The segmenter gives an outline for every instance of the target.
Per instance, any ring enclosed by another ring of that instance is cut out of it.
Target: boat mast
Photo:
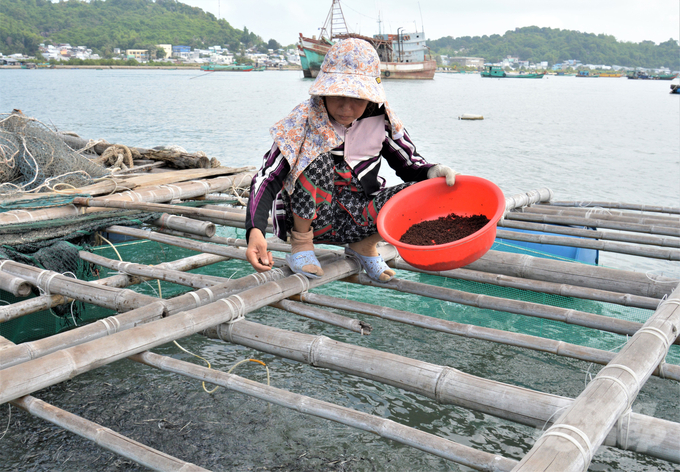
[[[349,33],[344,15],[340,4],[340,0],[333,0],[332,5],[325,22],[320,31],[320,38],[332,39],[336,36]]]

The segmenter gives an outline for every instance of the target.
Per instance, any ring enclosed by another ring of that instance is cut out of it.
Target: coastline
[[[38,69],[44,69],[48,70],[53,69],[122,69],[143,69],[150,70],[154,69],[165,70],[201,70],[201,64],[195,65],[180,65],[158,66],[151,66],[141,65],[137,66],[113,65],[57,65],[53,68],[49,67],[35,68]],[[280,68],[266,68],[265,71],[279,71],[302,70],[301,67],[286,67]],[[5,69],[21,69],[22,67],[18,65],[5,65],[0,66],[0,70]]]

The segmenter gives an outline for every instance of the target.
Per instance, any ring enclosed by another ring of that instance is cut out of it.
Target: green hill
[[[263,44],[262,39],[245,28],[241,30],[233,28],[228,22],[202,10],[173,0],[93,0],[89,2],[71,0],[54,3],[48,0],[0,0],[0,51],[4,54],[22,53],[31,55],[36,54],[40,43],[68,43],[73,46],[84,45],[103,55],[109,54],[113,48],[149,48],[162,43],[203,48],[215,45],[228,45],[231,50],[238,50],[241,41],[246,47]]]
[[[653,68],[665,66],[673,70],[680,70],[680,47],[676,41],[671,39],[658,45],[651,41],[644,41],[640,43],[624,42],[617,41],[614,36],[531,26],[508,31],[503,35],[450,38],[450,36],[427,42],[434,53],[456,56],[465,56],[482,57],[488,62],[499,62],[508,55],[533,62],[548,61],[551,65],[569,59],[576,59],[585,64],[598,64]]]

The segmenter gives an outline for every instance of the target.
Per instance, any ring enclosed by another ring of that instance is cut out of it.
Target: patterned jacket
[[[335,155],[342,155],[361,184],[362,189],[367,196],[373,195],[385,187],[385,181],[379,174],[381,159],[385,158],[388,164],[403,181],[408,182],[426,180],[427,171],[435,164],[428,164],[417,152],[415,146],[405,130],[397,132],[388,117],[392,113],[386,113],[386,106],[375,107],[372,113],[366,113],[345,130],[342,126],[326,118],[332,128],[324,130],[330,142],[337,146],[326,148],[323,143],[315,148],[319,153],[330,152]],[[292,192],[295,180],[316,155],[302,163],[302,158],[293,161],[292,167],[289,159],[281,150],[286,144],[278,145],[275,138],[274,146],[264,155],[262,166],[252,180],[246,218],[246,228],[248,236],[251,228],[257,227],[264,235],[270,211],[276,220],[284,218],[282,205],[275,205],[280,191]],[[277,234],[278,237],[285,240],[286,234]]]

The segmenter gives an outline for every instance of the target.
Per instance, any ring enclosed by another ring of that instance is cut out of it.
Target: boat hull
[[[381,62],[380,67],[381,73],[381,77],[388,79],[433,79],[436,71],[436,61],[430,60],[431,61],[402,63],[396,62]]]
[[[434,60],[419,62],[381,62],[380,66],[381,72],[382,79],[406,79],[410,80],[433,79],[437,66]],[[305,78],[315,78],[317,77],[326,54],[332,45],[325,40],[319,40],[305,37],[300,34],[298,48],[304,53],[304,60],[301,54],[301,64]]]

